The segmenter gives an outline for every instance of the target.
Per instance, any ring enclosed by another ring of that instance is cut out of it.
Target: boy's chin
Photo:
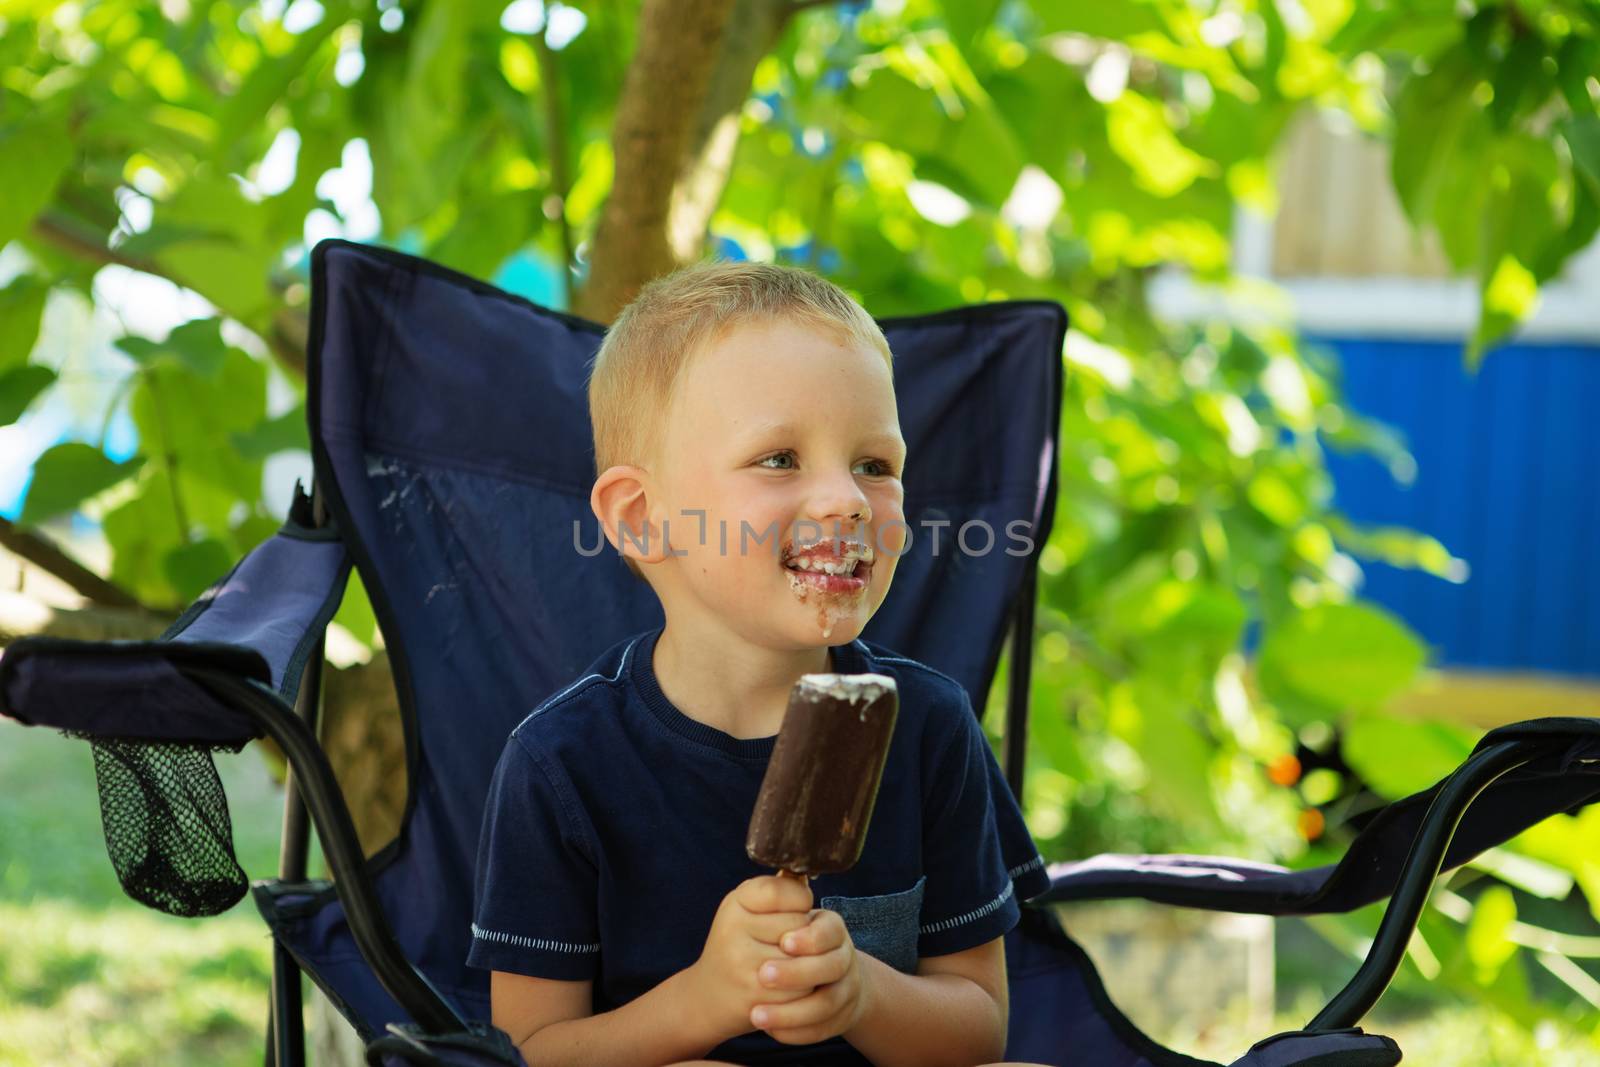
[[[807,648],[827,648],[849,643],[862,634],[868,617],[864,611],[832,611],[825,615],[816,608],[809,605],[796,604],[792,606],[797,620],[785,628]],[[824,633],[824,626],[828,626],[828,631]]]

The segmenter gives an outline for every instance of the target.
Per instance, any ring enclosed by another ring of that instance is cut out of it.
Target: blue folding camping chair
[[[333,239],[314,247],[308,398],[315,490],[299,491],[285,526],[241,561],[155,642],[18,641],[0,659],[0,712],[88,739],[94,746],[110,854],[126,892],[149,906],[180,915],[214,915],[245,894],[211,754],[268,735],[286,752],[291,767],[279,877],[254,882],[253,895],[275,938],[268,1064],[303,1064],[299,971],[306,971],[366,1040],[371,1064],[518,1064],[522,1059],[489,1020],[487,974],[466,967],[476,844],[489,777],[507,733],[532,708],[617,641],[663,622],[657,602],[610,551],[586,558],[573,551],[573,530],[593,526],[588,501],[594,471],[584,383],[603,327],[537,305],[418,257]],[[1028,904],[1006,943],[1011,1009],[1007,1059],[1102,1067],[1204,1066],[1147,1038],[1112,1004],[1089,961],[1045,904],[1131,896],[1186,907],[1286,915],[1349,910],[1394,894],[1370,954],[1347,986],[1304,1030],[1261,1040],[1234,1067],[1382,1067],[1401,1058],[1393,1041],[1355,1028],[1393,976],[1434,877],[1550,814],[1580,807],[1600,796],[1600,721],[1551,718],[1491,732],[1454,776],[1374,817],[1338,865],[1299,871],[1216,858],[1111,856],[1051,867],[1052,890]],[[917,536],[865,638],[937,667],[963,684],[981,714],[1007,635],[1011,642],[1003,767],[1011,790],[1021,797],[1037,562],[1054,514],[1065,312],[1053,302],[1015,301],[880,321],[893,352],[901,426],[913,456],[904,491],[910,527],[1028,524],[1032,554],[932,552],[931,539]],[[323,635],[354,563],[371,595],[393,666],[405,736],[409,793],[398,838],[367,861],[316,735]],[[333,882],[306,880],[308,811],[326,856]]]

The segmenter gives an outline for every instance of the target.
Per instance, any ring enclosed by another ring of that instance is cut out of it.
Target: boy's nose
[[[870,520],[871,510],[867,497],[852,480],[846,488],[821,491],[814,499],[810,510],[812,518],[825,523],[838,522],[847,527],[851,524]]]
[[[824,541],[837,537],[848,540],[854,540],[865,536],[863,527],[871,518],[871,508],[866,497],[853,481],[846,487],[820,491],[811,497],[803,511],[803,517],[810,525],[797,527],[797,535],[809,543]]]

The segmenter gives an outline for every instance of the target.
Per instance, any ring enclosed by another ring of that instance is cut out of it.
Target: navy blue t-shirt
[[[490,785],[477,858],[471,966],[541,977],[592,980],[594,1014],[617,1008],[697,961],[719,904],[741,881],[773,871],[748,859],[743,843],[776,736],[740,739],[684,715],[663,696],[651,667],[659,627],[620,642],[597,659],[582,677],[542,703],[511,733]],[[850,871],[811,878],[814,906],[839,911],[857,948],[911,974],[919,957],[953,953],[999,938],[1019,921],[1019,903],[1049,888],[1045,868],[962,685],[936,670],[859,639],[832,649],[835,673],[880,673],[895,678],[900,699],[896,726],[860,860]],[[842,1038],[804,1046],[785,1045],[754,1029],[709,1051],[708,1057],[748,1064],[864,1065],[869,1062]]]

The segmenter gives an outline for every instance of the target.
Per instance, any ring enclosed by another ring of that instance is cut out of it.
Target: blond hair
[[[798,267],[746,261],[710,260],[694,264],[648,282],[611,324],[594,358],[588,381],[588,400],[594,439],[596,475],[617,464],[648,466],[659,456],[670,401],[689,361],[736,326],[785,319],[828,332],[837,341],[879,352],[893,372],[893,358],[880,326],[860,304],[828,279]],[[634,561],[624,556],[625,565],[637,576],[644,577]]]

